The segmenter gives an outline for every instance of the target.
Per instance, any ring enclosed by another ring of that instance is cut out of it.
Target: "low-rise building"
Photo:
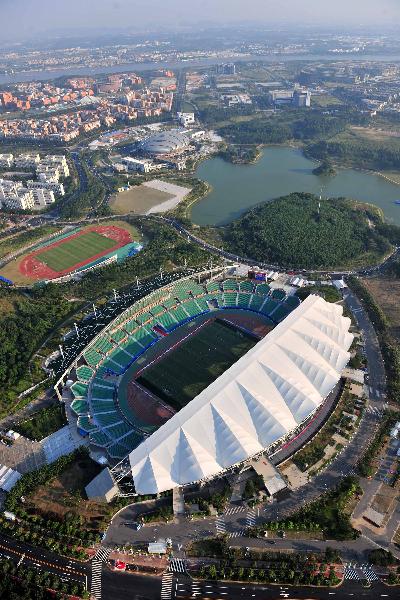
[[[195,117],[194,113],[184,112],[179,112],[178,111],[177,116],[179,122],[182,126],[187,127],[195,123]]]

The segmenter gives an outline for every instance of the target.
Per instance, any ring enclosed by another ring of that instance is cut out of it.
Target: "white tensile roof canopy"
[[[348,350],[354,337],[349,331],[350,319],[342,315],[342,306],[328,303],[319,296],[310,295],[306,300],[249,351],[181,410],[130,453],[129,458],[136,491],[141,494],[153,494],[216,475],[222,471],[255,455],[295,429],[320,406],[338,381],[350,357]]]

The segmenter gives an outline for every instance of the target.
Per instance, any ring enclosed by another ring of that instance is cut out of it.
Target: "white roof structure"
[[[9,492],[14,486],[21,477],[21,474],[17,471],[9,467],[0,464],[0,489],[4,491]]]
[[[311,295],[270,333],[189,403],[129,454],[129,458],[136,491],[141,494],[152,494],[214,476],[228,468],[255,455],[292,432],[320,406],[338,381],[350,357],[348,350],[354,337],[349,331],[350,319],[342,315],[342,306],[325,302],[320,296]]]

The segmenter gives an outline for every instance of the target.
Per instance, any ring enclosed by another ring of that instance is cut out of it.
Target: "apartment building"
[[[31,180],[26,181],[26,187],[29,189],[40,189],[51,190],[55,194],[59,196],[65,196],[65,191],[63,183],[58,182],[54,181],[45,181],[41,180],[37,181]]]
[[[22,154],[14,157],[14,168],[28,169],[32,168],[36,169],[36,168],[40,162],[40,154]]]

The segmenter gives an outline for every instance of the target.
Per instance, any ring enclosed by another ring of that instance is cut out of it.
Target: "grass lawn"
[[[209,385],[257,343],[253,338],[218,321],[213,321],[183,343],[159,362],[147,368],[139,378],[138,382],[149,389],[174,408],[179,410]]]
[[[28,438],[34,440],[39,441],[61,428],[67,423],[63,406],[58,404],[47,408],[46,408],[36,413],[30,418],[14,426],[13,429]]]
[[[37,255],[37,259],[46,264],[48,267],[57,272],[72,268],[75,265],[94,256],[99,253],[112,248],[116,244],[115,240],[106,237],[96,232],[91,231],[78,236],[68,241],[68,240],[53,248],[41,252]]]

